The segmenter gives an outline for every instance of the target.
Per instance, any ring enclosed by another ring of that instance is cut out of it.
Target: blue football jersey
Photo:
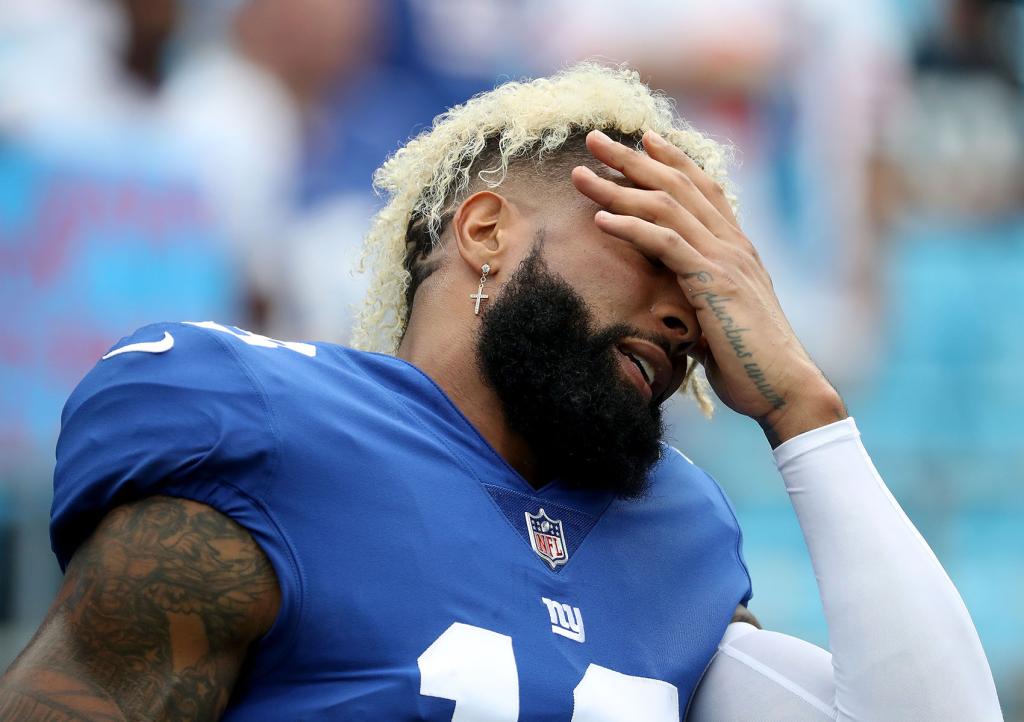
[[[224,717],[228,720],[575,720],[679,720],[737,605],[750,598],[750,582],[740,551],[741,535],[732,509],[716,483],[677,451],[664,445],[646,498],[626,502],[609,493],[567,488],[557,480],[536,491],[499,456],[429,377],[401,359],[320,343],[282,342],[211,322],[151,325],[124,339],[87,375],[66,403],[58,447],[50,538],[62,568],[106,513],[119,504],[156,493],[188,498],[216,508],[250,531],[276,570],[283,599],[273,627],[253,648]]]

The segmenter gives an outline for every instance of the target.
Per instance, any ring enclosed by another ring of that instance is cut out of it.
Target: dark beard
[[[575,488],[609,490],[624,498],[638,498],[646,492],[648,473],[659,457],[659,443],[663,430],[660,406],[648,402],[623,376],[616,357],[615,343],[627,336],[645,338],[651,336],[623,324],[595,331],[592,314],[584,301],[566,281],[550,271],[544,263],[539,242],[506,283],[500,296],[483,316],[477,347],[478,366],[501,400],[508,426],[524,438],[535,456],[543,479],[558,478]]]

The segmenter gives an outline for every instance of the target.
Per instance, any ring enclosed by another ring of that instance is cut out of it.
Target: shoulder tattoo
[[[0,718],[63,720],[183,720],[216,719],[225,707],[249,644],[270,628],[279,606],[279,591],[273,569],[249,533],[221,513],[196,502],[166,497],[154,497],[114,509],[71,560],[62,590],[36,636],[0,684]]]

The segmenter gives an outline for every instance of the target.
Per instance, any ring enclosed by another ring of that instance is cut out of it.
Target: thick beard
[[[539,242],[503,287],[502,293],[483,316],[476,350],[479,368],[500,399],[508,426],[524,438],[535,456],[543,479],[557,478],[576,488],[611,491],[624,498],[639,498],[646,493],[648,473],[659,458],[659,443],[663,430],[660,406],[649,402],[622,376],[614,345],[624,337],[647,335],[622,324],[595,331],[593,316],[582,297],[563,279],[550,271],[544,263]]]

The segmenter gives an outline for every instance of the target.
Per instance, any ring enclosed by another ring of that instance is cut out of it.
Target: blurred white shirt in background
[[[148,108],[144,95],[121,71],[116,59],[125,41],[123,20],[110,3],[85,0],[5,0],[0,7],[0,130],[8,134],[37,137],[42,136],[63,142],[80,133],[108,132],[111,126],[145,119]]]
[[[280,80],[232,48],[227,41],[189,54],[168,78],[161,101],[161,111],[169,133],[177,137],[196,162],[208,197],[228,230],[233,249],[250,283],[266,295],[276,295],[280,281],[277,270],[285,250],[282,246],[296,190],[302,128],[300,115]]]

